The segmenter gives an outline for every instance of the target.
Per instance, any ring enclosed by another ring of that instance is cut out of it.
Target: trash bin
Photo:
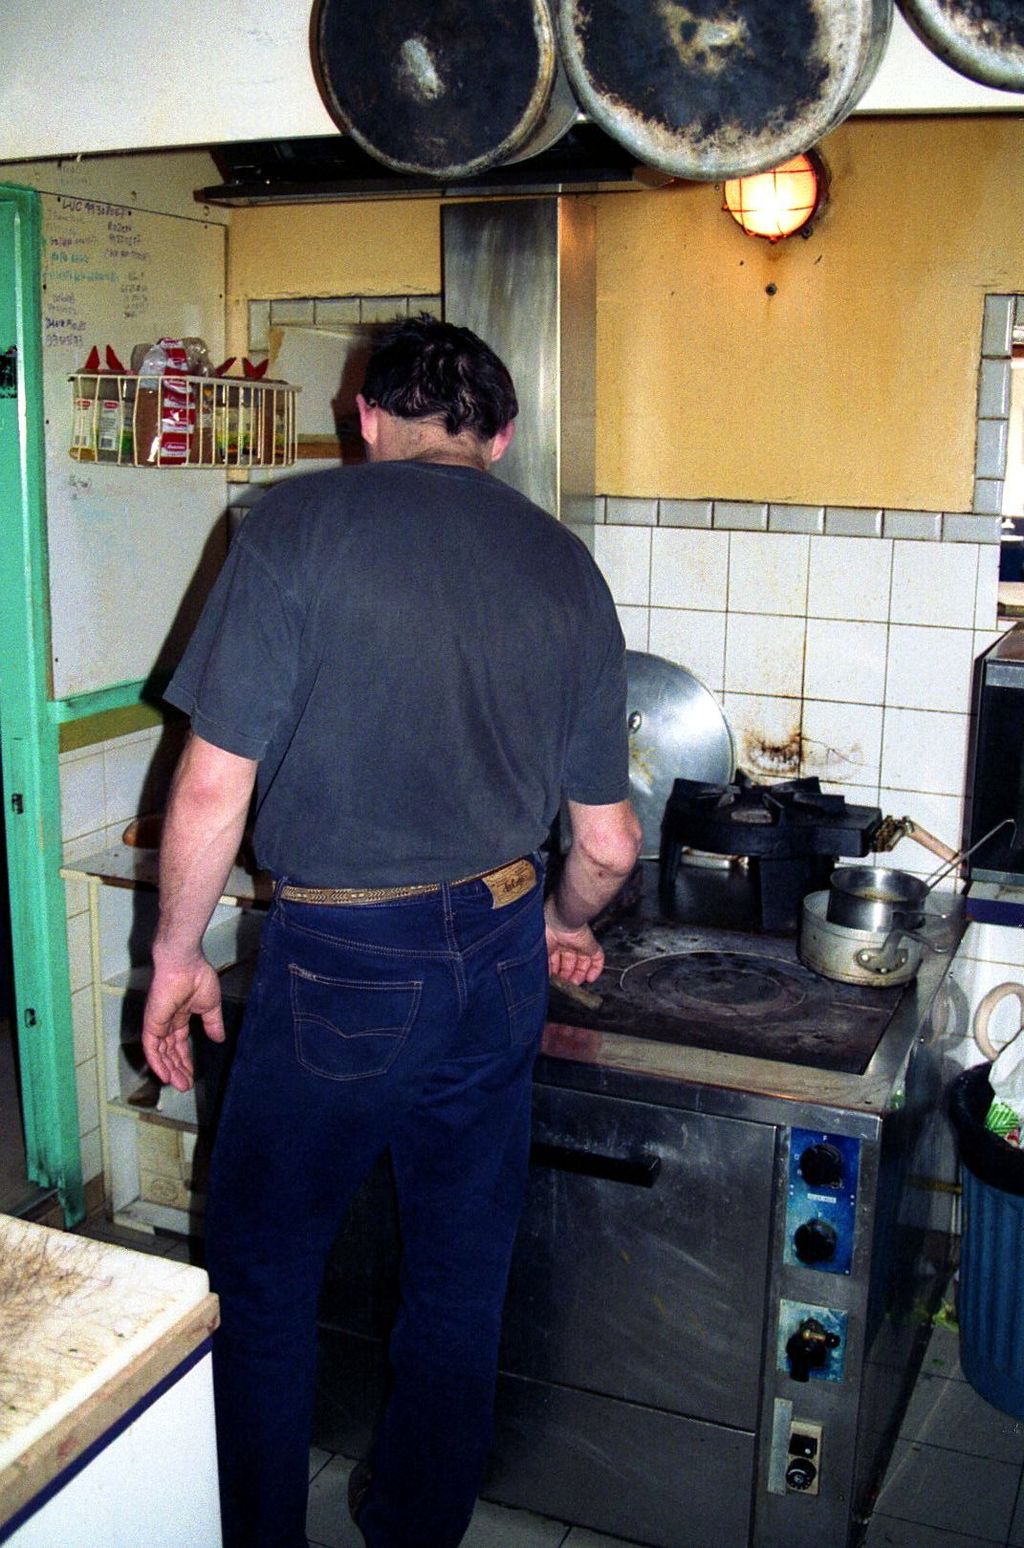
[[[949,1113],[957,1135],[962,1166],[964,1217],[959,1276],[958,1315],[960,1330],[960,1361],[966,1379],[987,1401],[1007,1413],[1024,1420],[1024,1152],[985,1128],[984,1122],[993,1094],[988,1077],[992,1064],[986,1063],[967,1069],[953,1081],[949,1091]]]

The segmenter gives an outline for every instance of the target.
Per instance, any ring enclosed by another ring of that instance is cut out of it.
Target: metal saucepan
[[[916,974],[927,946],[942,951],[943,945],[928,940],[922,932],[897,930],[875,931],[857,929],[831,923],[827,917],[828,891],[809,893],[803,900],[798,955],[806,966],[832,980],[876,988],[895,987],[908,983]]]
[[[897,927],[917,929],[924,919],[924,904],[930,887],[926,881],[907,872],[883,867],[853,866],[839,868],[831,874],[827,910],[827,921],[854,930],[883,935]]]
[[[882,934],[900,930],[913,931],[920,927],[925,917],[925,902],[931,890],[965,858],[1014,819],[1007,818],[971,846],[955,854],[926,879],[901,870],[869,866],[850,866],[838,868],[831,873],[827,907],[828,922],[852,929]]]

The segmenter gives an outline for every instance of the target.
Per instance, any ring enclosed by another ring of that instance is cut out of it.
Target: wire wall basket
[[[291,465],[296,460],[297,436],[295,404],[298,388],[282,382],[254,381],[171,373],[154,376],[107,372],[80,372],[70,376],[73,398],[73,423],[70,456],[77,460],[141,467],[214,468],[259,468]]]

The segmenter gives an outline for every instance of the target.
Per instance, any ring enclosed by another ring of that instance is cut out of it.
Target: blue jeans
[[[444,887],[434,894],[376,904],[321,906],[274,899],[264,930],[262,949],[214,1146],[207,1218],[207,1261],[223,1319],[213,1345],[225,1548],[304,1548],[309,1445],[316,1362],[316,1310],[326,1258],[353,1194],[383,1150],[391,1148],[402,1240],[401,1301],[389,1348],[393,1387],[372,1451],[373,1482],[359,1518],[368,1548],[455,1548],[469,1524],[490,1443],[501,1311],[528,1163],[532,1071],[545,1016],[547,987],[540,861],[534,857],[537,883],[526,895],[499,908],[483,881]]]

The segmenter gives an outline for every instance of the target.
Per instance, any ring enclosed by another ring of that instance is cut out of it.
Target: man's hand
[[[180,1091],[188,1091],[195,1082],[189,1036],[189,1022],[192,1015],[201,1017],[206,1034],[212,1041],[223,1042],[225,1037],[219,979],[211,965],[200,955],[193,962],[180,966],[156,965],[144,1012],[142,1042],[148,1064],[161,1081]]]
[[[599,976],[604,967],[604,953],[589,926],[584,925],[575,929],[567,929],[558,921],[553,902],[550,898],[545,906],[545,922],[550,974],[575,984],[591,982]]]
[[[588,924],[618,891],[633,869],[641,842],[641,827],[628,800],[601,806],[590,806],[570,800],[567,806],[574,838],[556,887],[545,903],[545,920],[550,974],[577,985],[594,981],[604,969],[604,953]]]

